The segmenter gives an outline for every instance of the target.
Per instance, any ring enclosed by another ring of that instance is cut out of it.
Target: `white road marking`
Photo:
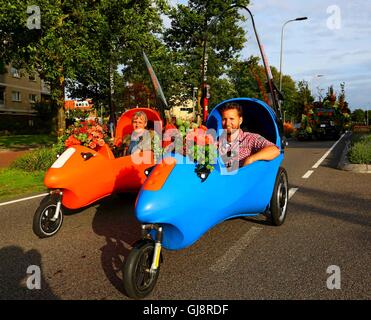
[[[294,195],[299,188],[290,188],[289,191],[289,199],[291,199],[293,195]]]
[[[7,202],[1,203],[0,202],[0,206],[3,206],[15,203],[24,201],[40,197],[48,195],[48,193],[43,193],[45,194],[41,194],[34,196],[20,199]]]
[[[211,271],[220,273],[225,271],[231,266],[234,261],[244,250],[252,241],[255,237],[263,228],[255,227],[251,227],[233,246],[229,248],[225,254],[213,264],[210,268]]]
[[[308,179],[310,176],[314,171],[312,170],[310,170],[306,172],[302,177],[304,179]]]
[[[335,147],[344,136],[346,134],[344,133],[334,145],[319,159],[319,160],[311,167],[315,169],[319,167],[320,165],[330,153]]]

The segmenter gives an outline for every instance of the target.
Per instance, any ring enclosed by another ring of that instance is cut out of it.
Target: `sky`
[[[270,65],[280,69],[281,31],[284,22],[300,17],[308,17],[308,20],[290,22],[284,28],[283,55],[282,72],[289,75],[296,81],[304,80],[308,82],[314,96],[318,98],[318,88],[323,90],[321,94],[325,95],[329,86],[333,85],[336,93],[340,93],[340,83],[345,82],[345,94],[351,110],[359,108],[371,110],[371,0],[316,0],[308,1],[286,0],[251,0],[249,8],[253,13],[258,33],[265,50]],[[246,44],[240,58],[248,58],[251,54],[258,55],[257,46],[250,41],[251,45]],[[249,33],[248,40],[252,35],[251,21],[247,20],[242,26]],[[187,0],[169,0],[172,5],[179,3],[187,4]],[[169,20],[165,17],[164,21],[165,27],[169,25]],[[275,79],[278,86],[280,79]]]

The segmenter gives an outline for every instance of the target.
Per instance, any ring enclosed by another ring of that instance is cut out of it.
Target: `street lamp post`
[[[283,24],[281,32],[281,46],[280,63],[280,91],[282,91],[282,69],[283,51],[283,35],[285,26],[290,22],[297,21],[307,20],[309,18],[307,17],[301,17],[299,18],[298,18],[290,20],[287,21]]]
[[[310,85],[311,95],[312,93],[315,100],[315,94],[313,90],[313,81],[317,78],[323,77],[326,75],[320,74],[316,75],[314,75],[310,81]]]
[[[309,19],[306,17],[300,17],[298,18],[286,21],[283,25],[282,27],[281,34],[281,42],[280,59],[280,81],[279,90],[282,91],[282,73],[283,55],[283,44],[284,28],[289,22],[300,21]]]

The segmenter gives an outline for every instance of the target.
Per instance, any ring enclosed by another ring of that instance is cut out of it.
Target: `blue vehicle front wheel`
[[[155,286],[159,273],[159,268],[153,273],[150,272],[155,246],[154,241],[150,240],[139,240],[133,247],[124,266],[123,275],[123,280],[125,293],[131,298],[140,299],[145,297],[151,293]]]
[[[288,179],[286,170],[280,166],[276,179],[274,189],[270,203],[270,210],[271,218],[273,225],[278,226],[282,225],[285,220],[287,212],[288,198]]]

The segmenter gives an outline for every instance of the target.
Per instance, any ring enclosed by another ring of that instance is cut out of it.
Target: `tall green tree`
[[[312,95],[307,81],[303,80],[298,82],[297,87],[297,107],[294,114],[295,116],[295,120],[300,122],[302,114],[307,114],[311,109],[312,111],[313,107],[314,98]]]
[[[297,88],[296,82],[288,75],[283,74],[282,81],[282,93],[284,97],[284,100],[282,104],[282,115],[285,121],[296,121],[301,113],[300,105],[297,104],[299,94]],[[279,81],[279,72],[275,67],[271,67],[273,78],[277,81]]]
[[[366,115],[365,111],[362,109],[358,109],[360,108],[356,109],[352,112],[351,117],[352,121],[356,123],[364,124],[365,123]]]
[[[246,40],[245,31],[240,27],[240,22],[245,20],[243,15],[236,8],[227,13],[225,12],[231,5],[235,1],[229,0],[188,0],[188,6],[179,4],[170,11],[171,27],[164,34],[164,41],[170,47],[172,51],[177,53],[176,58],[176,64],[182,67],[184,71],[182,75],[182,83],[188,84],[188,91],[190,95],[193,87],[198,87],[203,80],[202,73],[204,50],[208,58],[207,67],[207,83],[211,85],[211,92],[210,105],[212,106],[219,102],[215,99],[220,97],[221,85],[225,84],[227,90],[230,90],[231,83],[225,80],[220,81],[220,79],[227,71],[238,56],[243,47]],[[239,2],[243,5],[248,5],[249,0],[244,0]],[[211,21],[215,21],[209,29],[208,27]]]
[[[259,57],[251,56],[245,60],[238,60],[234,62],[229,70],[228,74],[236,90],[237,96],[244,97],[256,98],[267,102],[268,98],[267,89],[265,84],[267,80],[264,69],[259,63],[260,60]]]
[[[101,103],[106,105],[110,103],[111,90],[113,93],[113,99],[117,104],[121,103],[120,95],[123,91],[123,80],[116,68],[120,65],[127,66],[134,64],[138,57],[142,60],[138,63],[143,64],[142,51],[152,51],[155,47],[159,45],[158,34],[162,33],[162,21],[159,13],[166,10],[167,6],[165,1],[129,1],[116,0],[114,1],[102,1],[98,8],[103,18],[103,22],[99,33],[93,33],[90,38],[93,47],[100,58],[100,63],[93,68],[89,68],[89,60],[82,65],[81,64],[75,81],[71,81],[70,87],[72,92],[75,96],[84,97],[90,96],[94,98],[97,103]],[[135,79],[126,79],[131,82]]]
[[[256,98],[268,102],[268,89],[266,85],[267,80],[264,66],[260,64],[261,59],[259,57],[251,56],[246,60],[239,60],[234,63],[228,74],[234,86],[237,96]],[[282,108],[285,119],[297,118],[297,116],[301,111],[297,110],[297,103],[298,95],[295,82],[289,75],[283,75],[283,85],[282,87],[285,99]],[[272,74],[274,79],[279,79],[279,73],[275,67],[271,67]]]
[[[188,83],[184,81],[184,72],[186,72],[183,66],[176,63],[177,59],[177,53],[171,51],[159,38],[157,41],[153,42],[151,47],[146,48],[145,51],[155,72],[163,90],[165,96],[170,106],[174,104],[175,102],[186,98],[185,96],[188,90]],[[133,83],[141,83],[150,89],[153,95],[153,88],[143,58],[142,51],[133,54],[132,59],[125,64],[122,69],[122,78],[121,82],[125,85],[125,92],[129,92]],[[157,99],[151,99],[150,104],[153,106],[159,105]],[[128,101],[127,97],[123,97],[125,101]],[[127,104],[126,107],[130,107]]]
[[[31,71],[35,70],[40,74],[41,78],[50,83],[52,98],[58,109],[58,134],[62,134],[65,127],[63,102],[66,79],[78,80],[77,85],[85,89],[91,87],[94,92],[107,94],[107,77],[109,87],[112,70],[116,64],[125,62],[130,54],[130,50],[138,50],[143,47],[154,37],[154,33],[159,31],[159,18],[160,10],[165,4],[165,0],[99,0],[64,0],[15,0],[11,1],[0,0],[0,44],[1,60]]]
[[[350,110],[348,106],[348,103],[345,98],[346,98],[345,93],[345,82],[342,82],[340,85],[341,91],[338,98],[338,105],[341,112],[344,113],[350,114]]]

